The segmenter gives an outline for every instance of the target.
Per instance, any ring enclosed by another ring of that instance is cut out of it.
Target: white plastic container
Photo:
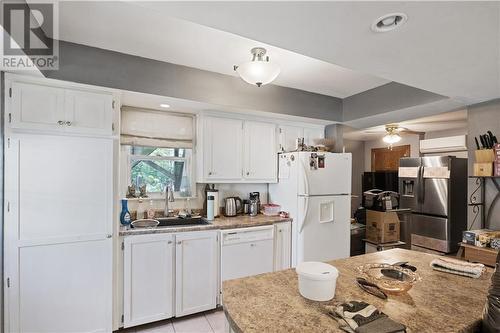
[[[330,301],[335,295],[336,281],[339,274],[337,269],[333,266],[322,262],[302,262],[297,265],[296,270],[298,277],[299,291],[302,296],[308,299],[316,301]]]

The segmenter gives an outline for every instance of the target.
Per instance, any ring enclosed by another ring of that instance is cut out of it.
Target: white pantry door
[[[5,214],[5,277],[8,281],[5,306],[8,332],[109,332],[112,328],[112,183],[112,139],[66,137],[45,135],[17,134],[8,137],[5,151],[6,163],[5,199],[7,203]]]
[[[174,273],[174,234],[153,234],[149,235],[138,235],[126,237],[124,241],[124,328],[169,318],[173,316],[174,295],[173,291]]]
[[[176,317],[182,316],[215,308],[216,307],[218,286],[218,258],[217,231],[200,231],[198,232],[186,232],[176,234],[176,291],[175,295],[176,299]]]

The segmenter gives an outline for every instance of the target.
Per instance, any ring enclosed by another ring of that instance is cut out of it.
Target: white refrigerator
[[[352,158],[351,153],[301,152],[283,153],[278,155],[278,183],[269,185],[270,202],[280,204],[282,210],[288,211],[293,219],[292,228],[292,263],[294,267],[299,263],[305,261],[326,261],[349,257],[350,251],[350,221]]]

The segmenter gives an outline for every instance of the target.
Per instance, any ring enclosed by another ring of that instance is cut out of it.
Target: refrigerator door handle
[[[304,211],[303,209],[304,214],[302,220],[301,227],[300,225],[299,233],[302,233],[303,230],[307,220],[307,216],[309,208],[309,197],[305,196],[307,197],[304,197]]]
[[[303,173],[304,189],[306,197],[308,194],[309,196],[309,183],[307,171],[305,166],[303,162],[300,163]]]
[[[418,177],[418,181],[419,185],[417,191],[418,189],[417,198],[417,202],[421,204],[423,203],[424,178],[423,178],[424,168],[422,165],[420,168],[419,166]]]

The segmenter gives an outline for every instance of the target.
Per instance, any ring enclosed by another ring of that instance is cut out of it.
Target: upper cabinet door
[[[12,86],[10,120],[10,125],[12,128],[27,129],[36,129],[63,130],[65,121],[64,106],[64,89],[33,84],[29,84],[18,82],[13,82]]]
[[[279,151],[289,152],[296,150],[296,142],[297,138],[301,138],[304,137],[304,129],[300,127],[292,126],[280,126],[279,131]]]
[[[204,125],[204,166],[203,168],[204,178],[210,180],[242,180],[242,121],[239,120],[215,117],[206,117]]]
[[[244,139],[245,137],[244,154],[245,165],[244,172],[244,178],[250,180],[260,180],[264,182],[272,182],[277,180],[277,163],[276,140],[276,125],[274,124],[261,122],[253,122],[247,121],[244,125]]]
[[[304,143],[307,145],[314,145],[314,140],[317,139],[321,139],[325,137],[324,128],[304,128]]]
[[[11,128],[20,129],[41,130],[57,132],[99,135],[112,135],[113,101],[113,96],[111,92],[90,91],[71,89],[67,89],[63,87],[46,86],[41,84],[12,81],[11,105],[7,121]]]
[[[65,90],[66,130],[69,132],[88,134],[111,135],[112,131],[112,117],[113,99],[111,94],[76,90]]]

